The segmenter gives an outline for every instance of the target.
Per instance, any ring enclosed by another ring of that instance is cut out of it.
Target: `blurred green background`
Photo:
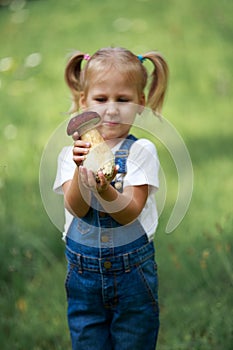
[[[70,95],[62,77],[68,54],[77,48],[92,55],[99,47],[112,46],[123,46],[140,55],[151,49],[157,49],[163,53],[170,67],[170,83],[163,113],[181,135],[191,155],[195,178],[192,201],[187,214],[177,229],[169,235],[164,233],[177,191],[177,176],[175,167],[165,148],[158,144],[160,159],[166,175],[168,190],[166,203],[155,239],[160,280],[161,329],[157,350],[230,350],[233,342],[232,261],[232,194],[233,188],[232,171],[232,104],[233,2],[228,0],[167,0],[163,1],[149,0],[102,0],[48,0],[14,1],[0,0],[0,150],[0,233],[1,237],[0,252],[0,338],[1,350],[48,350],[70,349],[69,335],[66,320],[66,300],[63,286],[66,268],[64,248],[60,233],[47,216],[41,200],[39,184],[39,167],[44,148],[53,132],[67,117],[66,113],[70,105]]]

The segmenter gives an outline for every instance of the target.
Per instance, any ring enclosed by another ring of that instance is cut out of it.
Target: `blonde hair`
[[[128,50],[123,48],[102,48],[92,55],[91,57],[86,55],[80,51],[75,52],[68,61],[65,71],[65,80],[72,93],[73,101],[72,107],[70,112],[76,112],[79,108],[80,93],[83,92],[87,94],[89,86],[94,79],[98,79],[108,71],[113,68],[125,75],[126,79],[131,82],[136,84],[139,96],[143,93],[148,84],[148,93],[146,97],[146,104],[156,113],[161,113],[168,82],[168,77],[169,73],[167,64],[160,52],[155,51],[147,52],[139,57]],[[144,59],[147,59],[153,63],[153,69],[151,74],[149,77],[147,70],[143,64]],[[81,66],[82,63],[87,57],[88,59],[87,63],[82,70]],[[149,85],[148,80],[150,80]]]

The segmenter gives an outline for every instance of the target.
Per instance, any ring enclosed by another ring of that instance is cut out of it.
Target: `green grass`
[[[143,53],[148,50],[159,49],[167,58],[170,68],[170,83],[163,114],[174,126],[182,137],[191,155],[194,173],[194,186],[192,200],[187,214],[175,231],[170,234],[164,233],[177,194],[177,174],[174,164],[165,147],[156,140],[167,183],[167,198],[155,240],[160,278],[161,328],[157,350],[230,350],[233,341],[232,288],[233,281],[232,266],[232,169],[232,78],[232,2],[212,0],[164,1],[141,0],[129,1],[54,0],[48,1],[18,1],[0,7],[0,104],[1,108],[0,127],[0,233],[1,237],[0,254],[0,304],[1,308],[0,329],[1,348],[5,350],[60,350],[69,349],[70,345],[66,317],[66,300],[63,286],[66,268],[61,234],[51,222],[42,204],[39,185],[39,167],[44,148],[54,131],[65,119],[70,103],[70,96],[63,79],[63,74],[67,56],[75,48],[91,54],[100,47],[113,45],[126,47],[137,53]]]

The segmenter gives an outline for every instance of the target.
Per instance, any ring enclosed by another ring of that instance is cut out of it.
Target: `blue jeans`
[[[159,327],[159,319],[157,266],[154,259],[154,244],[148,242],[146,234],[138,239],[126,245],[112,248],[102,248],[100,258],[100,249],[82,245],[67,237],[66,255],[68,263],[67,277],[65,282],[68,304],[68,320],[73,350],[155,350]]]

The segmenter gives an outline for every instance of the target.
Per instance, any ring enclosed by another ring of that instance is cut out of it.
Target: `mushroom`
[[[95,176],[97,182],[99,182],[98,172],[102,171],[108,181],[112,176],[114,171],[115,163],[114,156],[110,148],[104,140],[100,133],[96,128],[101,119],[98,113],[91,111],[86,111],[71,118],[68,124],[67,129],[67,133],[69,136],[75,134],[73,133],[77,131],[81,139],[91,144],[91,148],[84,161],[83,164],[88,170],[92,170]]]

